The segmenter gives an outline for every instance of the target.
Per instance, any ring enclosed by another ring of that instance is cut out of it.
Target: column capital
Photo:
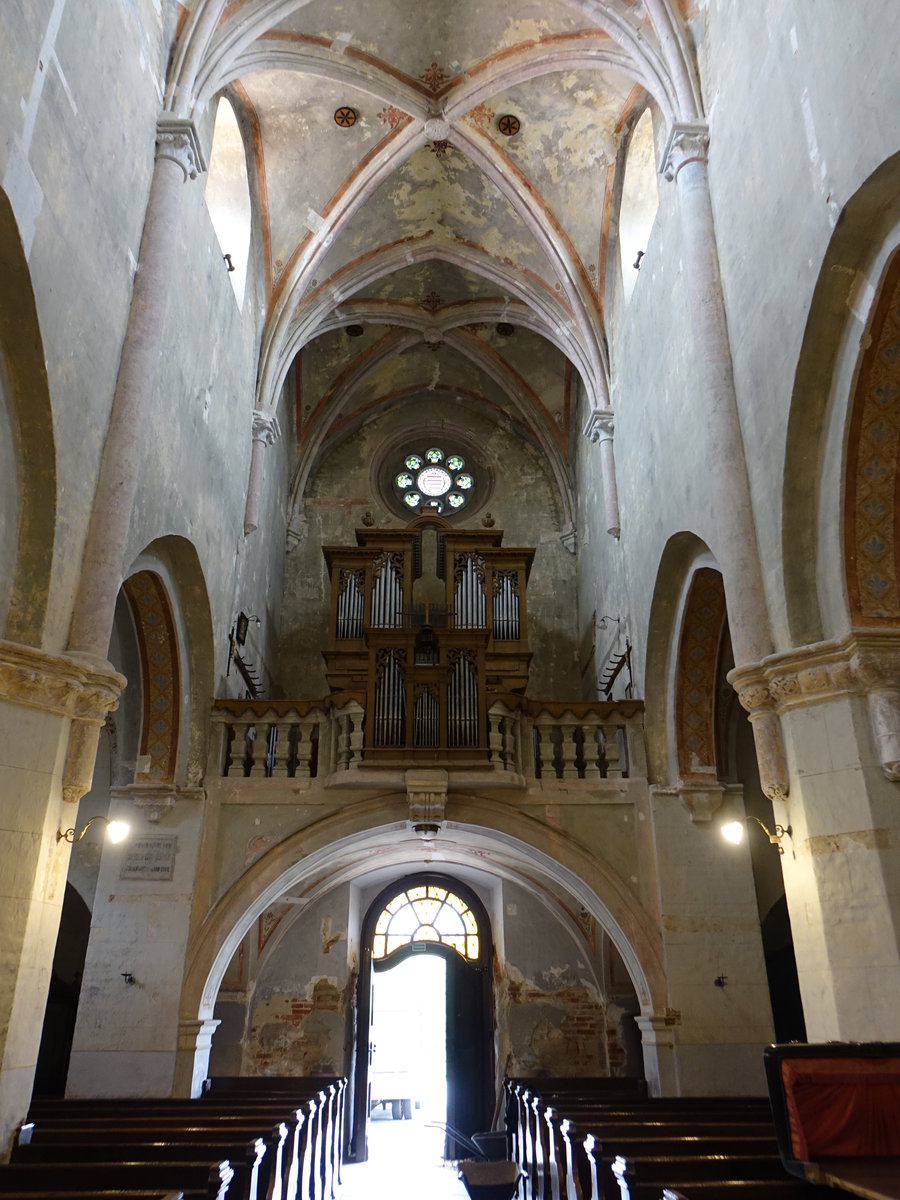
[[[583,429],[583,433],[591,443],[595,444],[603,440],[612,439],[614,432],[614,412],[609,409],[594,409],[589,414]]]
[[[729,672],[728,678],[752,721],[766,714],[781,715],[794,709],[831,701],[846,696],[862,696],[868,700],[871,727],[885,775],[889,780],[900,781],[900,632],[894,629],[855,629],[843,637],[772,655],[755,664],[742,665]]]
[[[252,435],[253,441],[261,443],[266,446],[272,445],[281,435],[280,425],[275,414],[272,410],[254,409],[252,416]]]
[[[706,162],[708,158],[709,128],[706,122],[675,122],[671,127],[659,169],[664,178],[670,182],[675,181],[682,167],[693,161]]]
[[[110,663],[95,656],[69,652],[57,655],[47,653],[30,646],[0,640],[0,698],[9,702],[35,708],[61,716],[102,725],[106,715],[117,707],[119,696],[126,684],[126,678],[115,671]]]
[[[900,689],[900,632],[893,630],[855,630],[843,637],[768,656],[759,663],[735,667],[728,674],[728,680],[736,690],[741,704],[749,714],[772,710],[780,714],[793,708],[832,700],[842,695],[852,694],[863,695],[872,690]]]
[[[207,167],[195,124],[190,118],[179,118],[168,112],[162,114],[157,121],[157,159],[170,159],[182,168],[184,179],[196,179],[199,174],[205,172]]]

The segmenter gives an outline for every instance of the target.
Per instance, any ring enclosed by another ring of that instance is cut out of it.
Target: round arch
[[[246,932],[261,913],[289,889],[311,902],[339,883],[351,881],[376,861],[380,868],[394,864],[400,872],[421,861],[421,841],[409,830],[406,797],[397,793],[351,806],[293,834],[258,859],[222,896],[207,915],[188,949],[180,1012],[183,1028],[200,1032],[184,1049],[178,1072],[178,1088],[197,1090],[205,1075],[214,1008],[221,981]],[[601,925],[623,960],[645,1016],[664,1010],[668,999],[659,925],[613,868],[566,834],[553,829],[553,857],[546,853],[547,826],[491,798],[454,796],[454,820],[446,823],[441,833],[442,867],[451,872],[454,865],[470,864],[518,882],[528,890],[562,888]]]
[[[681,613],[690,576],[699,567],[717,568],[716,563],[707,545],[694,533],[682,530],[667,541],[659,562],[649,617],[645,671],[645,725],[648,759],[648,778],[655,784],[670,784],[676,782],[680,763],[675,735],[675,686],[678,640],[682,624]]]
[[[213,626],[208,592],[197,550],[190,541],[176,534],[155,539],[136,558],[126,572],[125,594],[136,587],[129,581],[144,576],[155,576],[159,582],[154,588],[164,594],[155,611],[160,613],[160,606],[167,606],[172,624],[171,637],[166,644],[165,657],[173,678],[179,678],[176,717],[178,729],[175,734],[179,747],[171,778],[180,785],[194,786],[202,780],[206,765],[210,720],[209,698],[215,691],[214,649]],[[173,656],[178,658],[178,666],[173,665]],[[129,594],[129,600],[134,611],[134,601]]]
[[[787,626],[792,645],[806,645],[834,635],[846,625],[850,615],[846,590],[839,596],[823,596],[819,580],[844,577],[841,508],[852,400],[860,379],[867,339],[889,263],[900,242],[900,152],[878,166],[845,205],[824,256],[812,299],[794,380],[786,439],[782,520],[782,548]]]
[[[15,536],[15,564],[8,596],[0,595],[0,603],[7,602],[7,612],[0,611],[0,629],[5,618],[5,639],[37,647],[42,646],[50,593],[56,523],[56,461],[53,418],[43,344],[29,270],[14,213],[7,194],[0,189],[0,399],[5,397],[12,434],[15,462],[17,522]]]

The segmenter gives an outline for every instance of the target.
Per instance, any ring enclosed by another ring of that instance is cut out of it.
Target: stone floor
[[[342,1168],[344,1184],[342,1200],[467,1200],[467,1194],[463,1184],[458,1180],[455,1167],[444,1164],[442,1155],[444,1138],[442,1130],[427,1127],[419,1112],[414,1112],[412,1120],[394,1121],[386,1114],[376,1114],[370,1122],[368,1163],[349,1164]]]

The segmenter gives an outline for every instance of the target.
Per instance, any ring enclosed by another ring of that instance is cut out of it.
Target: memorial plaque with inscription
[[[130,841],[128,851],[120,871],[120,879],[169,881],[173,878],[177,844],[177,835],[136,838]]]

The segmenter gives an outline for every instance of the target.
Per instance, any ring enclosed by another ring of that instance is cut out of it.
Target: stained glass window
[[[466,466],[464,456],[457,453],[446,454],[440,446],[431,446],[422,453],[412,453],[405,456],[401,465],[402,469],[394,476],[394,484],[398,495],[409,508],[421,508],[437,513],[443,512],[446,503],[453,510],[460,510],[470,498],[465,494],[473,489],[475,481],[471,473],[462,469]]]
[[[420,885],[401,892],[388,903],[377,918],[373,940],[373,959],[383,959],[398,949],[415,942],[434,942],[449,946],[467,960],[478,960],[480,943],[477,921],[468,905],[457,895],[437,885]]]

